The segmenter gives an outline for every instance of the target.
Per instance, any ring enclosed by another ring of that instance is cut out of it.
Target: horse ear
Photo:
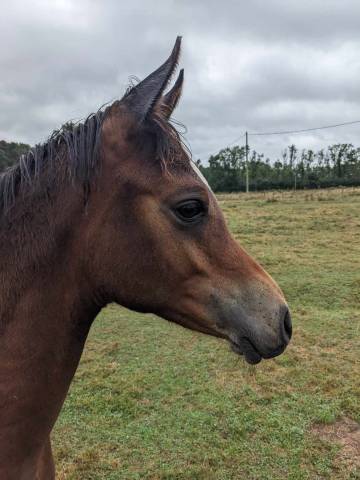
[[[143,122],[151,113],[159,100],[171,77],[178,63],[180,54],[181,38],[179,35],[177,38],[171,54],[164,64],[161,66],[128,92],[121,101],[137,118],[139,122]]]
[[[162,97],[161,106],[163,113],[167,119],[171,116],[178,103],[181,96],[184,78],[184,69],[181,69],[179,73],[178,77],[174,85],[170,91]]]

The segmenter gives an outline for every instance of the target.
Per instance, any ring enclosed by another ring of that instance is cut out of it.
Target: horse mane
[[[67,177],[71,180],[81,182],[85,189],[88,188],[92,173],[96,170],[99,160],[100,132],[105,113],[102,109],[89,115],[83,123],[66,123],[59,129],[54,131],[45,143],[38,144],[20,157],[18,163],[4,171],[0,176],[0,213],[5,214],[15,202],[20,192],[26,193],[36,188],[40,174],[47,168],[51,171],[55,171],[58,163],[67,157]]]
[[[38,144],[20,157],[18,163],[0,174],[0,216],[6,215],[9,210],[15,203],[20,193],[25,194],[30,193],[39,188],[39,178],[46,168],[49,177],[57,184],[62,180],[56,177],[59,163],[65,163],[66,167],[65,181],[82,185],[84,192],[89,192],[90,183],[99,166],[101,145],[101,131],[103,123],[112,106],[112,104],[105,109],[101,108],[96,112],[90,115],[81,123],[66,123],[59,129],[54,131],[45,143]],[[146,126],[150,128],[156,139],[156,154],[164,170],[168,172],[168,167],[172,164],[189,164],[190,151],[176,127],[158,111],[146,121]],[[125,97],[132,89],[128,88]]]

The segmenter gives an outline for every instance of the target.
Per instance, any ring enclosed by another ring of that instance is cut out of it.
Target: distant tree
[[[262,154],[252,151],[249,156],[250,190],[258,190],[276,188],[314,188],[341,185],[360,185],[360,148],[356,148],[351,144],[335,144],[316,152],[311,149],[303,149],[299,155],[296,145],[291,145],[281,153],[281,159],[272,162]],[[245,189],[245,147],[237,146],[221,150],[218,154],[210,157],[208,166],[203,166],[200,161],[197,162],[212,187],[216,191],[236,191]]]
[[[209,168],[203,171],[204,173],[215,190],[234,191],[240,191],[245,182],[245,147],[234,146],[236,147],[223,149],[216,155],[212,155],[209,159]]]
[[[22,143],[8,142],[1,140],[0,143],[0,171],[2,171],[8,167],[16,163],[21,155],[29,150],[30,146]]]

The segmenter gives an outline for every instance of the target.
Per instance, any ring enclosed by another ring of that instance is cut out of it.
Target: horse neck
[[[3,221],[0,227],[0,250],[2,261],[0,270],[0,468],[3,458],[14,458],[14,462],[21,461],[21,452],[34,450],[41,444],[49,433],[57,417],[80,358],[91,322],[100,309],[93,300],[91,288],[82,274],[81,250],[83,246],[77,225],[84,209],[81,196],[69,188],[69,192],[51,202],[34,205],[34,199],[29,199],[25,205],[15,206],[10,220]],[[19,449],[19,438],[25,444]]]

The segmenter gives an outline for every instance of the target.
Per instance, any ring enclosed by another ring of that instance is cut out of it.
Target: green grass
[[[293,314],[294,338],[284,355],[251,368],[230,351],[226,342],[191,332],[151,315],[140,315],[112,305],[100,314],[91,331],[81,363],[53,435],[53,443],[59,479],[114,479],[209,480],[360,479],[360,471],[343,459],[339,445],[312,433],[312,425],[333,423],[344,415],[360,422],[360,309],[360,189],[336,190],[312,192],[218,195],[232,232],[244,247],[265,266],[283,288]]]

